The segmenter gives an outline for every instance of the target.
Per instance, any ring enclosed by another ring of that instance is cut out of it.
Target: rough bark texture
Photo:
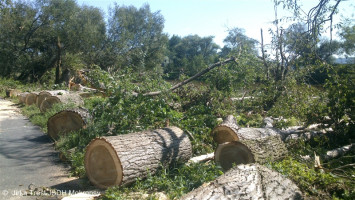
[[[237,124],[236,119],[231,115],[230,115],[226,117],[226,118],[223,122],[212,130],[211,134],[213,137],[214,141],[220,144],[227,142],[243,140],[250,140],[262,138],[266,138],[272,136],[280,137],[281,139],[281,133],[278,129],[274,128],[239,128]]]
[[[285,145],[281,139],[281,136],[276,128],[239,128],[235,119],[231,114],[218,126],[212,130],[212,135],[214,139],[219,145],[215,152],[215,158],[216,162],[220,163],[223,169],[228,170],[235,164],[246,164],[255,162],[259,163],[263,163],[280,159],[287,155],[287,150]]]
[[[48,119],[47,125],[48,135],[54,140],[58,140],[60,136],[64,135],[73,131],[79,130],[86,127],[87,122],[90,117],[90,115],[86,109],[80,108],[77,108],[73,109],[68,109],[57,113]]]
[[[226,170],[231,169],[233,165],[246,164],[257,162],[258,163],[263,164],[269,161],[274,161],[283,158],[287,155],[287,150],[285,145],[279,137],[268,137],[259,139],[235,141],[219,144],[215,152],[215,161],[220,164],[223,169]]]
[[[89,180],[95,185],[100,188],[105,188],[116,185],[125,185],[134,182],[138,178],[145,178],[149,173],[154,174],[161,164],[168,165],[174,162],[179,161],[185,162],[189,160],[192,154],[192,147],[188,135],[186,134],[180,129],[176,127],[167,127],[167,128],[115,136],[104,137],[94,139],[87,147],[84,164]]]
[[[230,170],[212,182],[205,184],[182,197],[183,200],[190,200],[197,199],[195,200],[208,199],[271,199],[269,200],[278,199],[303,199],[302,194],[297,186],[290,180],[284,177],[280,174],[261,165],[255,164],[250,164],[246,165],[239,165]]]
[[[36,103],[36,99],[37,99],[39,93],[37,92],[33,92],[29,94],[26,96],[25,104],[28,105],[28,106]]]
[[[326,152],[326,153],[323,157],[323,158],[325,161],[341,157],[342,156],[348,152],[350,151],[354,151],[355,149],[355,143],[351,143],[353,144],[346,145],[332,150]]]
[[[69,103],[73,103],[77,106],[79,106],[83,104],[83,101],[81,97],[78,93],[68,93],[64,94],[58,95],[48,97],[42,102],[39,108],[40,108],[41,112],[45,112],[46,110],[51,108],[54,104],[59,103],[65,103],[63,104]]]
[[[26,98],[29,93],[27,92],[23,92],[25,93],[21,93],[18,95],[19,103],[24,104],[26,103]]]

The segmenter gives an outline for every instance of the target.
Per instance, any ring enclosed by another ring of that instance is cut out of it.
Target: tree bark
[[[41,112],[45,112],[48,109],[52,108],[53,105],[57,103],[65,103],[63,104],[71,103],[76,104],[74,105],[79,106],[83,104],[84,103],[81,97],[78,93],[68,93],[66,94],[62,94],[48,97],[41,103],[40,110]]]
[[[180,129],[176,127],[168,127],[166,128],[123,135],[103,137],[94,139],[87,147],[84,161],[86,172],[90,181],[96,186],[100,188],[105,188],[117,185],[117,186],[130,184],[138,178],[144,178],[149,174],[153,174],[163,165],[169,165],[175,162],[180,161],[184,162],[188,161],[192,154],[192,147],[188,136]]]
[[[48,119],[47,124],[48,135],[55,141],[59,139],[59,137],[67,134],[71,132],[72,131],[76,131],[86,127],[87,124],[90,117],[88,110],[81,108],[76,108],[74,109],[69,109],[61,111],[57,113]]]
[[[263,164],[263,163],[280,159],[287,155],[287,148],[281,139],[281,135],[277,131],[277,129],[269,128],[239,128],[235,119],[231,114],[218,126],[212,130],[213,139],[219,144],[215,152],[215,161],[220,164],[223,169],[226,170],[230,169],[233,165],[253,163],[255,162]]]
[[[26,96],[25,104],[28,106],[36,103],[37,98],[39,93],[37,92],[34,92],[30,93],[27,95]]]
[[[239,165],[228,171],[223,175],[219,177],[214,181],[203,185],[187,194],[180,199],[184,200],[217,199],[294,199],[303,199],[302,193],[296,185],[290,180],[278,173],[269,169],[264,166],[256,164],[250,164],[246,165]]]
[[[24,104],[26,103],[26,98],[28,94],[31,94],[27,92],[23,92],[25,93],[21,93],[18,95],[19,103]]]
[[[61,59],[61,51],[62,47],[61,46],[60,38],[58,35],[57,40],[57,44],[56,42],[57,48],[57,53],[56,68],[55,79],[55,83],[58,84],[60,83],[61,62],[62,62]]]
[[[69,92],[65,90],[56,90],[52,91],[41,91],[38,95],[36,102],[37,107],[40,108],[40,107],[42,103],[47,97],[54,96],[62,94],[68,94]]]
[[[228,142],[221,144],[219,144],[215,152],[215,160],[224,170],[228,170],[233,167],[233,165],[256,163],[264,164],[266,162],[278,160],[284,158],[287,154],[287,149],[283,142],[281,141],[279,137],[274,137],[273,136],[262,139],[244,140]]]

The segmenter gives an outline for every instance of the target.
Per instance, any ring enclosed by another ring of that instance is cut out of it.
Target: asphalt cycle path
[[[83,191],[83,187],[80,180],[76,178],[69,178],[69,166],[59,161],[58,153],[54,149],[53,143],[48,136],[43,133],[38,126],[32,125],[29,120],[20,114],[18,106],[7,100],[0,98],[0,200],[25,199],[57,199],[56,197],[70,192],[79,191]],[[37,188],[53,188],[57,192],[52,192],[51,196],[43,197],[47,193]],[[23,196],[25,195],[33,195],[31,196]]]

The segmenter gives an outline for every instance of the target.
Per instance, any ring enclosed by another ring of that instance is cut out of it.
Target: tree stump
[[[37,99],[39,93],[37,92],[33,92],[29,93],[26,97],[25,104],[28,106],[36,103],[36,99]]]
[[[258,164],[250,164],[246,165],[239,165],[228,171],[223,175],[219,177],[214,181],[203,185],[187,194],[180,199],[184,200],[217,199],[294,199],[303,199],[302,193],[296,185],[290,180],[278,173]]]
[[[88,120],[90,117],[89,111],[83,108],[76,108],[74,109],[69,109],[58,112],[48,119],[47,124],[48,135],[54,140],[58,140],[60,136],[64,135],[71,132],[72,131],[76,131],[86,127]]]
[[[27,92],[22,93],[18,94],[19,103],[24,104],[26,103],[26,98],[29,93]]]
[[[117,185],[117,186],[130,184],[138,178],[145,178],[149,173],[153,174],[163,165],[169,165],[175,162],[185,162],[189,160],[192,154],[192,147],[188,135],[180,129],[176,127],[167,127],[167,128],[115,136],[97,138],[91,141],[86,150],[85,159],[85,167],[89,180],[96,186],[100,188],[105,188]]]
[[[280,159],[287,155],[287,149],[281,138],[280,134],[274,128],[239,128],[234,117],[230,115],[218,126],[212,130],[212,135],[215,141],[219,144],[215,152],[215,161],[220,164],[223,169],[226,170],[230,169],[233,165],[246,164],[255,162],[263,164],[263,163]]]
[[[77,106],[79,106],[83,104],[84,103],[80,95],[76,93],[68,93],[64,94],[60,94],[53,96],[53,95],[44,99],[39,108],[41,112],[45,112],[48,109],[52,108],[53,105],[57,103],[62,103],[66,104],[68,103],[72,103]]]

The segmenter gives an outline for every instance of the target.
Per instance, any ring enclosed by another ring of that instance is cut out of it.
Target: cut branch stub
[[[205,184],[183,196],[181,199],[184,200],[215,199],[292,199],[296,200],[303,199],[303,196],[296,184],[279,173],[269,169],[264,166],[257,164],[248,164],[246,165],[240,165],[235,167],[216,179],[215,181]]]
[[[58,140],[60,136],[64,135],[72,131],[81,130],[79,129],[85,128],[87,123],[90,116],[87,110],[82,108],[77,108],[73,109],[69,109],[61,111],[50,117],[47,123],[48,135],[54,140]]]
[[[92,140],[87,147],[84,161],[86,172],[90,181],[96,186],[100,188],[105,188],[117,185],[117,186],[130,184],[138,178],[145,178],[149,173],[154,174],[161,165],[169,165],[176,161],[186,162],[191,158],[192,152],[192,147],[188,136],[180,129],[176,127],[168,127],[166,128],[123,135],[103,137]]]
[[[25,104],[28,105],[28,106],[36,103],[37,95],[38,97],[38,92],[33,92],[31,93],[30,93],[27,95],[26,96]]]

